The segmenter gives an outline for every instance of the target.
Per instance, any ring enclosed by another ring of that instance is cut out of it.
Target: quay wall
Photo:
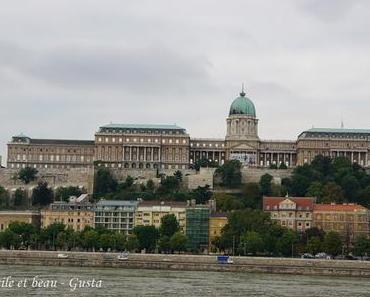
[[[148,254],[130,254],[128,260],[120,261],[117,258],[118,253],[95,253],[77,252],[56,252],[34,251],[16,251],[0,250],[0,265],[21,265],[54,266],[96,267],[119,268],[178,270],[203,271],[242,272],[275,273],[285,274],[306,275],[340,276],[349,277],[363,277],[370,278],[370,262],[365,261],[321,260],[281,258],[241,257],[233,257],[234,264],[220,264],[216,263],[216,256],[180,255]],[[58,253],[68,254],[68,258],[62,259],[57,257]]]

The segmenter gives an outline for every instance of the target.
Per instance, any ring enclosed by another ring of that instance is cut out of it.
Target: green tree
[[[287,169],[287,167],[285,163],[283,162],[281,162],[278,169]]]
[[[298,236],[296,232],[292,230],[288,229],[286,230],[285,230],[281,238],[278,239],[277,245],[277,249],[279,253],[287,257],[288,256],[292,256],[295,254],[295,250],[294,245],[298,244]]]
[[[344,198],[344,194],[342,188],[334,182],[329,182],[324,185],[323,190],[322,202],[325,203],[329,203],[334,202],[339,203],[343,202]]]
[[[196,161],[195,160],[194,169],[197,171],[199,171],[201,167],[205,167],[216,168],[218,167],[218,163],[214,161],[210,161],[210,160],[206,158],[202,158]]]
[[[99,234],[94,230],[89,230],[85,232],[84,232],[82,236],[83,245],[87,250],[91,250],[95,251],[99,244]]]
[[[11,248],[17,249],[21,244],[21,240],[19,236],[15,233],[12,231],[8,229],[5,230],[1,232],[0,233],[0,246],[7,249],[13,249]]]
[[[174,176],[181,184],[183,177],[183,176],[182,172],[180,170],[176,170],[178,171],[175,171]]]
[[[113,176],[108,168],[100,167],[96,172],[95,178],[94,189],[94,193],[98,196],[102,196],[108,193],[111,193],[116,191],[118,185],[117,181]]]
[[[314,236],[309,239],[307,243],[307,251],[312,254],[314,255],[320,252],[321,252],[322,248],[321,239],[318,237]]]
[[[70,186],[68,187],[61,187],[57,188],[55,195],[56,200],[68,202],[70,197],[73,196],[80,196],[82,193],[81,189],[78,187],[74,186]]]
[[[32,237],[37,231],[35,226],[31,224],[23,222],[13,222],[9,224],[8,229],[16,234],[20,239],[22,245],[28,248],[31,244],[32,240]]]
[[[272,184],[273,176],[270,176],[272,175],[265,173],[267,174],[262,175],[260,179],[259,184],[262,195],[269,196],[271,195],[272,191]]]
[[[350,202],[356,202],[361,190],[360,185],[356,177],[351,174],[352,175],[346,175],[341,181],[341,186],[344,192],[344,197]]]
[[[100,235],[99,240],[99,246],[105,251],[106,251],[114,246],[114,242],[112,234],[108,233],[104,233]]]
[[[137,251],[137,250],[139,247],[139,242],[136,235],[129,235],[126,242],[126,246],[125,246],[128,251],[133,252]]]
[[[185,250],[186,248],[187,238],[184,234],[180,232],[176,232],[170,239],[170,245],[173,250],[176,251],[180,252]]]
[[[249,182],[248,184],[247,182],[243,188],[243,196],[242,200],[245,206],[245,207],[254,208],[261,208],[262,204],[262,198],[261,191],[260,187],[258,183]]]
[[[262,238],[259,233],[258,233],[254,231],[248,231],[242,235],[240,240],[241,242],[240,244],[242,249],[244,249],[244,254],[250,253],[254,255],[259,252],[262,252],[264,247],[264,243]]]
[[[147,182],[146,187],[149,192],[154,192],[155,188],[155,185],[152,179],[149,179]]]
[[[312,183],[311,184],[307,190],[307,192],[305,196],[311,197],[315,197],[317,198],[317,202],[319,202],[322,200],[323,194],[323,186],[322,182],[318,181],[316,181]]]
[[[358,237],[357,236],[354,247],[354,253],[356,256],[360,256],[362,257],[366,255],[370,255],[370,239],[363,235]]]
[[[28,206],[26,194],[24,190],[20,188],[17,188],[14,194],[14,205],[15,207],[19,207],[23,206],[26,207]]]
[[[329,254],[329,255],[336,256],[341,253],[342,248],[343,244],[341,239],[339,233],[333,231],[329,231],[325,236],[323,245],[325,252]]]
[[[119,232],[114,232],[116,233],[112,234],[113,247],[115,250],[122,251],[124,250],[127,243],[127,239],[126,239],[125,235]]]
[[[5,209],[9,207],[9,194],[7,190],[1,186],[0,187],[0,209]]]
[[[159,237],[159,233],[157,229],[153,226],[136,226],[133,230],[133,232],[136,236],[138,240],[139,245],[139,249],[141,250],[145,249],[147,251],[152,251],[156,248],[156,244]]]
[[[222,185],[227,187],[231,187],[231,188],[239,186],[241,183],[241,165],[240,161],[236,160],[230,160],[225,162],[222,166],[218,167],[216,171],[216,174],[220,175],[222,181]]]
[[[171,214],[167,214],[161,218],[161,225],[159,229],[160,235],[162,236],[166,236],[169,238],[175,233],[178,231],[179,231],[179,224],[177,220],[175,215]]]
[[[195,199],[197,204],[204,204],[211,199],[212,195],[212,193],[210,190],[210,189],[209,185],[207,185],[203,187],[202,186],[198,186],[198,188],[194,189],[191,193],[191,194],[194,200]]]
[[[33,181],[36,180],[38,171],[34,168],[29,167],[25,167],[25,168],[20,169],[18,173],[18,179],[25,183],[26,184],[28,184]]]
[[[214,193],[213,196],[216,201],[217,210],[222,212],[240,209],[243,209],[244,207],[243,203],[237,198],[230,194],[224,193]]]
[[[32,201],[33,205],[36,205],[45,206],[51,203],[53,199],[53,193],[51,189],[49,188],[47,182],[40,181],[37,187],[33,189],[32,197]]]
[[[159,243],[159,247],[162,252],[168,253],[171,249],[170,241],[170,237],[166,236],[167,235],[162,235],[160,238]]]
[[[172,193],[179,190],[180,184],[179,180],[174,176],[165,176],[167,177],[162,177],[161,180],[160,185],[157,191],[161,194],[167,194]]]

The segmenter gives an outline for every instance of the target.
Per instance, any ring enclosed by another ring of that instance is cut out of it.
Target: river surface
[[[199,272],[129,269],[93,268],[59,267],[15,266],[6,266],[0,265],[0,297],[37,296],[87,296],[91,297],[100,296],[174,296],[178,297],[201,296],[257,296],[286,297],[309,296],[335,297],[344,296],[359,297],[370,296],[370,280],[359,278],[326,277],[267,274],[219,272]]]

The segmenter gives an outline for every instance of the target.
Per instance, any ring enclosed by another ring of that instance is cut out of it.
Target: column
[[[277,165],[278,167],[280,163],[279,162],[279,157],[280,153],[277,153]]]
[[[129,150],[129,161],[132,161],[132,148],[130,145]]]
[[[366,167],[368,163],[368,152],[366,152],[365,155],[365,160],[364,163]]]
[[[161,162],[161,148],[158,148],[158,161]]]
[[[292,153],[290,153],[289,156],[289,167],[292,167],[293,166],[292,161]]]
[[[146,157],[147,149],[148,148],[144,147],[144,160],[142,161],[146,162]]]
[[[361,163],[361,152],[358,152],[358,157],[357,162],[359,165],[363,165]]]
[[[264,153],[264,162],[263,166],[266,167],[266,153]]]
[[[213,151],[212,154],[212,161],[215,161],[215,151]]]
[[[353,160],[354,155],[352,150],[351,155],[351,163],[354,163],[354,158]]]
[[[270,153],[270,167],[271,165],[272,163],[273,165],[273,153]]]
[[[154,160],[154,149],[152,146],[151,151],[151,162],[155,161]]]

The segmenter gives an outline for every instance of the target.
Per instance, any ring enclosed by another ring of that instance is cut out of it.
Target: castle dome
[[[256,117],[256,114],[255,107],[252,101],[248,98],[244,92],[243,90],[240,94],[240,96],[235,99],[234,100],[231,105],[230,109],[229,116],[234,115],[247,115],[251,116]]]

